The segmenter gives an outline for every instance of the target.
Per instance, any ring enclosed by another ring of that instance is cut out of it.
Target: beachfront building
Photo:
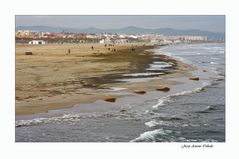
[[[108,37],[108,36],[104,38],[99,41],[99,43],[104,44],[105,43],[106,44],[113,43],[113,42],[110,37]]]
[[[104,44],[105,43],[105,39],[101,39],[99,42],[100,44]]]
[[[174,44],[178,44],[182,43],[182,41],[178,39],[173,41]]]
[[[208,37],[206,36],[180,36],[179,38],[180,40],[189,41],[208,41]]]
[[[89,34],[85,35],[87,39],[97,39],[99,37],[95,34]]]
[[[120,39],[117,39],[113,42],[117,44],[122,44],[129,43],[129,40],[126,38],[122,39],[124,38]]]
[[[41,34],[41,32],[35,31],[22,30],[18,30],[17,32],[16,30],[15,36],[18,38],[38,38]]]
[[[173,44],[173,41],[172,40],[164,39],[160,41],[159,44],[160,45],[166,45]]]
[[[26,31],[18,30],[17,32],[16,30],[15,36],[19,38],[29,37],[30,35],[30,31]]]
[[[30,43],[28,44],[35,45],[42,45],[47,43],[43,40],[32,40],[28,42]]]

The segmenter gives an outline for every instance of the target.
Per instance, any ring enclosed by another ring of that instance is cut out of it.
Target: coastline
[[[99,93],[104,96],[109,95],[116,96],[116,102],[112,103],[100,99],[88,104],[76,104],[72,107],[50,110],[46,113],[40,113],[17,116],[15,117],[16,137],[16,142],[79,142],[180,142],[225,142],[225,67],[224,46],[216,44],[197,44],[191,45],[170,46],[163,48],[157,48],[153,49],[156,60],[152,62],[146,70],[150,70],[159,64],[159,55],[169,55],[164,57],[172,57],[188,64],[192,65],[194,70],[188,72],[186,67],[183,73],[178,67],[172,67],[155,79],[146,80],[142,77],[146,73],[141,73],[123,74],[122,80],[128,78],[126,82],[106,84],[100,86],[108,89],[96,89],[95,94]],[[147,93],[141,94],[133,93],[136,85]],[[167,92],[158,91],[154,89],[162,86],[171,90]],[[199,80],[189,80],[192,76],[201,78]],[[135,82],[135,79],[139,80],[144,79],[142,82]],[[129,75],[134,76],[129,79]]]
[[[178,84],[178,82],[169,79],[172,78],[187,76],[189,72],[197,69],[191,65],[182,62],[165,55],[160,55],[158,59],[165,61],[174,63],[174,69],[160,76],[161,79],[153,79],[146,82],[116,82],[116,79],[122,78],[122,74],[129,74],[133,73],[144,72],[148,65],[154,61],[153,52],[148,50],[154,48],[154,46],[133,46],[137,49],[132,53],[132,45],[124,45],[114,46],[116,52],[109,50],[102,45],[94,45],[94,50],[91,49],[91,44],[80,47],[76,45],[65,45],[55,48],[58,45],[50,46],[34,46],[31,48],[25,48],[20,46],[16,46],[16,116],[27,115],[46,112],[50,110],[70,108],[77,104],[93,103],[97,100],[103,100],[109,95],[105,94],[114,87],[126,89],[124,91],[130,92],[137,90],[151,91],[160,86]],[[33,50],[33,56],[23,55],[25,51],[30,49]],[[71,48],[72,53],[70,55],[66,55],[67,48]],[[117,98],[120,98],[120,95],[113,95]],[[47,53],[46,50],[52,51]]]

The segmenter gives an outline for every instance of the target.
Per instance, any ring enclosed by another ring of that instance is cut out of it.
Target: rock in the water
[[[104,99],[105,101],[110,102],[115,102],[116,100],[116,98],[114,97],[108,97]]]
[[[121,109],[120,112],[122,112],[122,113],[127,111],[125,110],[127,109]]]
[[[170,88],[166,87],[161,87],[163,88],[158,88],[155,90],[160,91],[166,92],[170,91]]]
[[[145,94],[146,92],[142,90],[137,90],[135,91],[134,92],[134,93],[139,94]]]
[[[203,88],[202,87],[201,91],[205,91],[207,89]]]
[[[188,79],[193,80],[194,80],[198,81],[199,79],[199,77],[191,77]]]

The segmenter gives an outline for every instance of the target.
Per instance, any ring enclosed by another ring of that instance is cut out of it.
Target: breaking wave
[[[131,142],[156,142],[156,137],[159,135],[166,135],[172,133],[172,131],[170,130],[156,129],[157,130],[149,131],[145,132],[142,134],[137,138],[130,141]]]
[[[18,120],[15,122],[15,126],[18,127],[27,126],[36,125],[44,123],[44,124],[51,123],[67,122],[80,121],[80,116],[75,114],[63,114],[63,115],[58,117],[42,118],[38,118],[27,120]]]
[[[214,84],[212,83],[214,82],[205,82],[201,85],[203,86],[199,88],[195,88],[194,90],[184,91],[177,93],[173,94],[163,97],[159,98],[157,104],[153,105],[152,108],[156,109],[160,106],[166,105],[165,104],[165,103],[174,101],[172,99],[179,96],[189,95],[194,93],[198,93],[202,91],[207,87]]]

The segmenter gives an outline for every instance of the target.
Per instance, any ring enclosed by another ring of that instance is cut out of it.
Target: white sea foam
[[[160,106],[166,105],[165,104],[165,102],[170,102],[173,96],[174,97],[185,95],[187,95],[201,91],[202,88],[196,88],[195,90],[189,91],[184,91],[174,94],[163,97],[159,99],[158,98],[158,103],[152,106],[152,108],[156,109]]]
[[[150,64],[150,67],[145,70],[152,70],[150,71],[155,70],[164,70],[168,68],[172,67],[172,65],[168,63],[164,63],[163,65],[163,63],[159,64],[155,63],[156,64]]]
[[[210,62],[210,64],[215,65],[219,64],[215,62]]]
[[[157,121],[153,120],[150,121],[145,123],[146,126],[151,127],[157,126],[159,123]]]
[[[156,109],[160,106],[166,105],[165,104],[166,101],[170,101],[170,96],[165,96],[167,97],[163,97],[159,99],[158,98],[158,103],[152,106],[152,108]]]
[[[128,88],[115,87],[111,87],[111,91],[119,91],[127,89]]]
[[[172,57],[173,56],[172,53],[168,52],[164,52],[163,50],[165,49],[160,49],[159,52],[154,53],[157,55],[162,55],[162,54]]]
[[[219,60],[221,58],[216,57],[212,57],[209,59],[215,60]]]
[[[171,130],[155,129],[157,130],[149,131],[143,133],[138,137],[130,141],[131,142],[145,141],[146,142],[154,142],[156,141],[155,137],[158,135],[166,135],[172,132]]]
[[[201,88],[196,88],[196,89],[188,91],[184,91],[171,95],[171,97],[181,96],[186,95],[190,95],[190,94],[199,92],[203,89]]]
[[[215,77],[217,80],[224,80],[225,78],[225,76],[223,76],[219,75]]]
[[[42,118],[38,118],[27,120],[18,120],[15,122],[15,126],[17,127],[24,126],[37,125],[39,124],[56,123],[69,121],[73,122],[80,121],[80,116],[75,114],[65,114],[63,115],[58,117]]]
[[[152,63],[154,64],[163,65],[167,65],[169,63],[160,61],[156,61]]]
[[[141,73],[127,74],[122,75],[125,76],[129,76],[133,77],[144,76],[157,75],[161,75],[165,73],[155,73],[151,72],[147,72],[145,73]]]
[[[190,125],[186,124],[184,124],[180,126],[184,127],[188,127]]]
[[[205,82],[201,85],[203,86],[199,88],[195,88],[194,90],[184,91],[177,93],[173,94],[163,97],[162,97],[158,99],[158,103],[152,106],[152,108],[156,109],[160,106],[166,105],[165,104],[165,102],[169,102],[172,101],[172,98],[175,97],[179,96],[188,95],[195,93],[197,93],[203,90],[203,88],[208,86],[213,84],[211,83],[213,82]]]
[[[122,79],[118,80],[120,81],[132,83],[139,82],[145,82],[155,79],[162,79],[158,77],[149,77],[147,78],[136,78]]]
[[[207,81],[209,82],[203,82],[202,86],[204,86],[202,88],[209,86],[211,86],[213,84],[212,81]]]

